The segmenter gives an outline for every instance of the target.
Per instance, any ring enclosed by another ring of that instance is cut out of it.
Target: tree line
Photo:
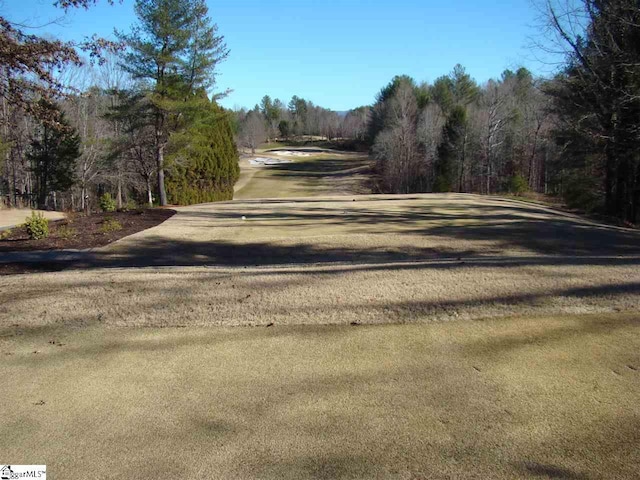
[[[516,71],[506,70],[499,79],[489,81],[481,86],[474,81],[461,65],[456,65],[450,74],[438,78],[433,84],[417,83],[409,76],[397,76],[380,91],[370,113],[368,128],[368,136],[381,178],[380,188],[385,192],[400,193],[427,192],[475,192],[487,194],[528,189],[547,192],[551,189],[552,161],[555,149],[551,135],[552,119],[548,113],[548,100],[540,89],[540,84],[525,67]]]
[[[366,130],[369,107],[365,106],[354,109],[347,112],[338,112],[316,105],[311,101],[294,95],[286,105],[281,99],[272,100],[269,95],[265,95],[260,102],[252,109],[248,110],[243,108],[235,111],[235,128],[238,145],[242,148],[250,149],[253,154],[260,144],[278,139],[286,141],[296,138],[307,138],[311,140],[318,137],[331,141],[337,140],[364,141],[366,137]]]
[[[211,94],[215,79],[216,66],[228,56],[229,51],[215,24],[210,20],[205,0],[135,0],[137,22],[130,32],[117,32],[118,43],[94,39],[79,45],[54,41],[27,34],[3,18],[0,22],[0,63],[0,99],[2,103],[0,141],[2,175],[0,190],[6,203],[13,206],[38,206],[42,208],[66,208],[88,210],[103,193],[114,194],[119,209],[131,204],[183,204],[229,199],[233,197],[233,186],[239,175],[238,154],[234,141],[232,114],[218,105],[216,96]],[[89,7],[93,0],[70,0],[58,3],[62,8]],[[88,51],[97,61],[82,61],[80,49]]]
[[[381,179],[380,191],[395,193],[430,192],[522,193],[526,190],[563,196],[570,206],[611,216],[633,224],[640,223],[640,4],[631,0],[583,0],[569,4],[549,1],[545,5],[546,25],[551,33],[550,49],[565,56],[565,65],[552,78],[534,78],[527,69],[507,70],[499,77],[479,86],[459,64],[448,74],[429,84],[418,84],[409,76],[397,76],[380,91],[369,114],[368,137]]]

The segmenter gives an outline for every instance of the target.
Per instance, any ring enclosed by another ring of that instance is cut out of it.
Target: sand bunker
[[[290,156],[303,157],[307,157],[312,155],[312,153],[308,152],[301,151],[287,150],[277,150],[277,151],[270,152],[277,155]]]
[[[258,157],[249,160],[249,164],[256,166],[267,166],[280,164],[285,163],[291,163],[291,160],[283,159],[278,159],[262,157]]]

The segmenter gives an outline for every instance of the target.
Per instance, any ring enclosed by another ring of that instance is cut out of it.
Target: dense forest
[[[117,32],[118,42],[93,39],[79,45],[54,41],[28,34],[4,19],[0,23],[0,62],[5,67],[0,74],[2,175],[1,191],[7,205],[60,209],[89,210],[96,207],[99,197],[106,193],[114,196],[119,209],[145,204],[183,204],[233,198],[233,185],[239,176],[238,155],[232,132],[232,115],[217,105],[216,97],[210,93],[214,84],[216,66],[228,56],[227,46],[209,17],[205,0],[136,0],[135,7],[138,23],[128,32]],[[92,0],[68,0],[57,3],[64,9],[90,6]],[[83,52],[89,53],[89,62],[80,56]]]
[[[118,45],[98,39],[77,46],[26,34],[16,26],[1,18],[0,124],[1,192],[7,205],[38,205],[44,208],[89,209],[105,191],[114,195],[120,208],[129,202],[154,204],[205,202],[233,198],[233,185],[239,176],[238,148],[253,152],[263,142],[326,139],[347,148],[368,148],[376,162],[380,193],[459,192],[521,194],[528,191],[560,196],[571,206],[638,224],[640,219],[640,5],[632,0],[581,0],[577,9],[562,10],[562,3],[548,2],[545,11],[548,37],[563,55],[564,64],[554,76],[541,78],[524,68],[503,71],[499,77],[479,84],[459,65],[431,83],[420,83],[406,75],[397,76],[381,89],[372,105],[337,113],[294,95],[287,103],[266,95],[253,109],[230,112],[220,107],[212,93],[216,67],[230,52],[208,15],[204,0],[136,0],[137,26],[128,33],[118,32]],[[92,0],[58,1],[61,8],[87,7]],[[88,63],[81,60],[82,50],[97,61]]]

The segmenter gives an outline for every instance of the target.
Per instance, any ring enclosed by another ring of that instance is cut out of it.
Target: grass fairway
[[[281,198],[366,193],[369,191],[367,186],[371,162],[366,154],[335,151],[317,151],[313,149],[304,157],[296,158],[280,154],[278,150],[259,151],[256,156],[291,160],[291,163],[284,163],[267,167],[250,165],[247,158],[241,159],[241,176],[234,193],[234,199]],[[301,152],[308,151],[301,148]]]
[[[441,478],[508,479],[519,478],[606,479],[636,478],[640,456],[640,314],[488,320],[421,325],[282,327],[263,328],[111,329],[99,325],[82,329],[57,327],[3,329],[0,374],[6,387],[0,397],[0,452],[14,463],[46,463],[51,478],[131,478],[133,471],[136,478],[322,478]]]
[[[54,272],[0,277],[0,379],[5,387],[0,398],[0,454],[11,463],[47,464],[51,478],[142,479],[172,478],[349,479],[638,479],[640,449],[640,233],[602,225],[538,205],[474,195],[355,195],[368,167],[357,159],[331,153],[297,158],[293,163],[243,170],[236,201],[177,208],[177,213],[164,223],[93,251],[32,256]],[[22,254],[4,253],[0,261],[15,262]]]

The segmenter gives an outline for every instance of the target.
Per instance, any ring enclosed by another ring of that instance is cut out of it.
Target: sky
[[[232,93],[220,102],[225,108],[252,107],[266,94],[286,102],[295,94],[337,112],[373,103],[376,93],[396,75],[407,74],[419,81],[431,81],[450,72],[458,62],[479,82],[498,77],[504,69],[525,66],[537,74],[547,73],[530,46],[535,35],[539,15],[530,0],[495,0],[488,2],[471,0],[208,0],[210,17],[217,25],[231,52],[229,58],[218,66],[217,91],[232,89]],[[104,0],[88,10],[72,10],[67,15],[52,6],[54,0],[0,0],[0,15],[11,20],[39,27],[29,31],[40,35],[47,34],[66,40],[78,40],[93,34],[112,38],[114,28],[127,32],[135,22],[134,0],[126,0],[111,6]]]

